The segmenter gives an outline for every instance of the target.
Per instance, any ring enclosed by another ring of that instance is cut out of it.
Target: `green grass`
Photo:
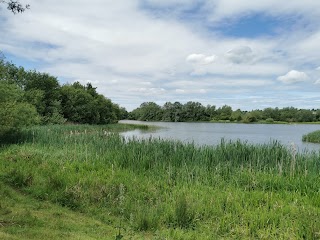
[[[34,239],[59,239],[60,233],[64,239],[116,239],[119,229],[124,239],[320,239],[320,160],[319,153],[298,153],[293,149],[287,149],[277,142],[255,145],[239,142],[222,142],[216,147],[204,146],[200,147],[175,141],[152,139],[139,140],[135,139],[125,139],[116,132],[136,127],[123,125],[101,126],[80,126],[57,126],[39,127],[26,130],[19,144],[3,146],[0,152],[0,176],[1,192],[0,202],[0,235],[1,239]],[[63,215],[64,221],[59,221],[56,211]],[[79,222],[71,220],[79,218]]]
[[[302,141],[306,142],[319,143],[320,143],[320,130],[316,131],[315,131],[305,135],[302,137]]]

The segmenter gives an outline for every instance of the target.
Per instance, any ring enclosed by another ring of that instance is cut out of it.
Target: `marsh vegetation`
[[[198,146],[177,141],[156,139],[127,139],[119,135],[120,131],[136,128],[136,126],[119,125],[97,126],[86,125],[33,127],[24,131],[19,143],[2,147],[0,154],[0,181],[7,191],[18,191],[37,205],[47,203],[64,212],[66,219],[73,214],[78,214],[87,221],[96,223],[99,227],[93,238],[116,239],[120,232],[124,239],[259,239],[316,239],[320,237],[320,195],[319,188],[320,158],[318,153],[299,154],[294,148],[289,149],[275,141],[265,144],[255,145],[238,141],[230,142],[222,141],[216,146]],[[39,225],[33,225],[28,220],[22,224],[18,222],[25,217],[15,215],[14,207],[7,198],[1,198],[1,211],[9,213],[0,215],[1,234],[9,239],[18,239],[24,237],[31,239],[39,239],[49,235],[51,239],[59,239],[58,227],[49,224],[48,234],[33,232],[44,224],[36,210],[32,209],[26,213],[30,219],[38,219]],[[83,238],[92,236],[94,230],[88,228]],[[73,226],[68,233],[76,235],[79,230]],[[59,229],[67,229],[70,223],[66,222]],[[56,213],[50,211],[54,220]]]

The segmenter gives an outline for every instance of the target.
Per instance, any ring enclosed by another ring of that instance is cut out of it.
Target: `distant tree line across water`
[[[243,111],[239,109],[233,110],[230,106],[225,105],[216,109],[216,106],[210,105],[204,106],[198,102],[190,101],[184,104],[177,102],[167,102],[162,106],[159,105],[153,102],[146,102],[141,104],[140,107],[135,109],[129,113],[129,118],[133,120],[150,121],[164,121],[177,122],[200,121],[224,121],[249,123],[260,122],[272,123],[273,122],[316,122],[320,121],[320,110],[298,109],[293,107],[277,108],[266,108],[262,110]]]

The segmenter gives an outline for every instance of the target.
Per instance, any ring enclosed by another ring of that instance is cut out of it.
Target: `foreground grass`
[[[0,182],[0,194],[1,198],[0,203],[0,239],[56,239],[106,239],[113,234],[115,237],[117,233],[114,228],[104,223],[84,214],[79,213],[49,202],[35,199],[28,195],[22,193]]]
[[[320,143],[320,130],[316,131],[315,131],[305,135],[302,138],[302,140],[305,142]]]
[[[119,229],[124,239],[320,239],[320,158],[318,153],[309,153],[299,154],[293,149],[289,150],[276,142],[264,145],[252,145],[239,142],[227,143],[222,141],[220,145],[215,147],[198,147],[194,145],[164,140],[126,140],[113,131],[121,131],[125,126],[116,125],[109,127],[77,126],[54,126],[31,129],[25,132],[24,143],[2,147],[0,154],[0,182],[1,186],[0,231],[0,239],[42,239],[46,237],[52,239],[78,239],[116,239]]]

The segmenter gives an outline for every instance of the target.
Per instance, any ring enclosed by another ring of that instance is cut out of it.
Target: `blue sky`
[[[61,83],[78,81],[84,84],[90,82],[97,87],[99,92],[129,110],[136,108],[143,102],[153,101],[161,105],[168,101],[175,102],[198,101],[205,105],[210,104],[218,107],[225,104],[245,110],[292,106],[300,108],[319,108],[320,72],[320,56],[318,52],[320,48],[320,1],[308,0],[293,0],[289,2],[272,0],[251,1],[247,0],[97,0],[86,1],[82,0],[61,1],[37,0],[22,0],[31,5],[31,9],[22,14],[13,15],[2,5],[0,23],[0,49],[9,60],[28,69],[47,72],[57,77]]]

